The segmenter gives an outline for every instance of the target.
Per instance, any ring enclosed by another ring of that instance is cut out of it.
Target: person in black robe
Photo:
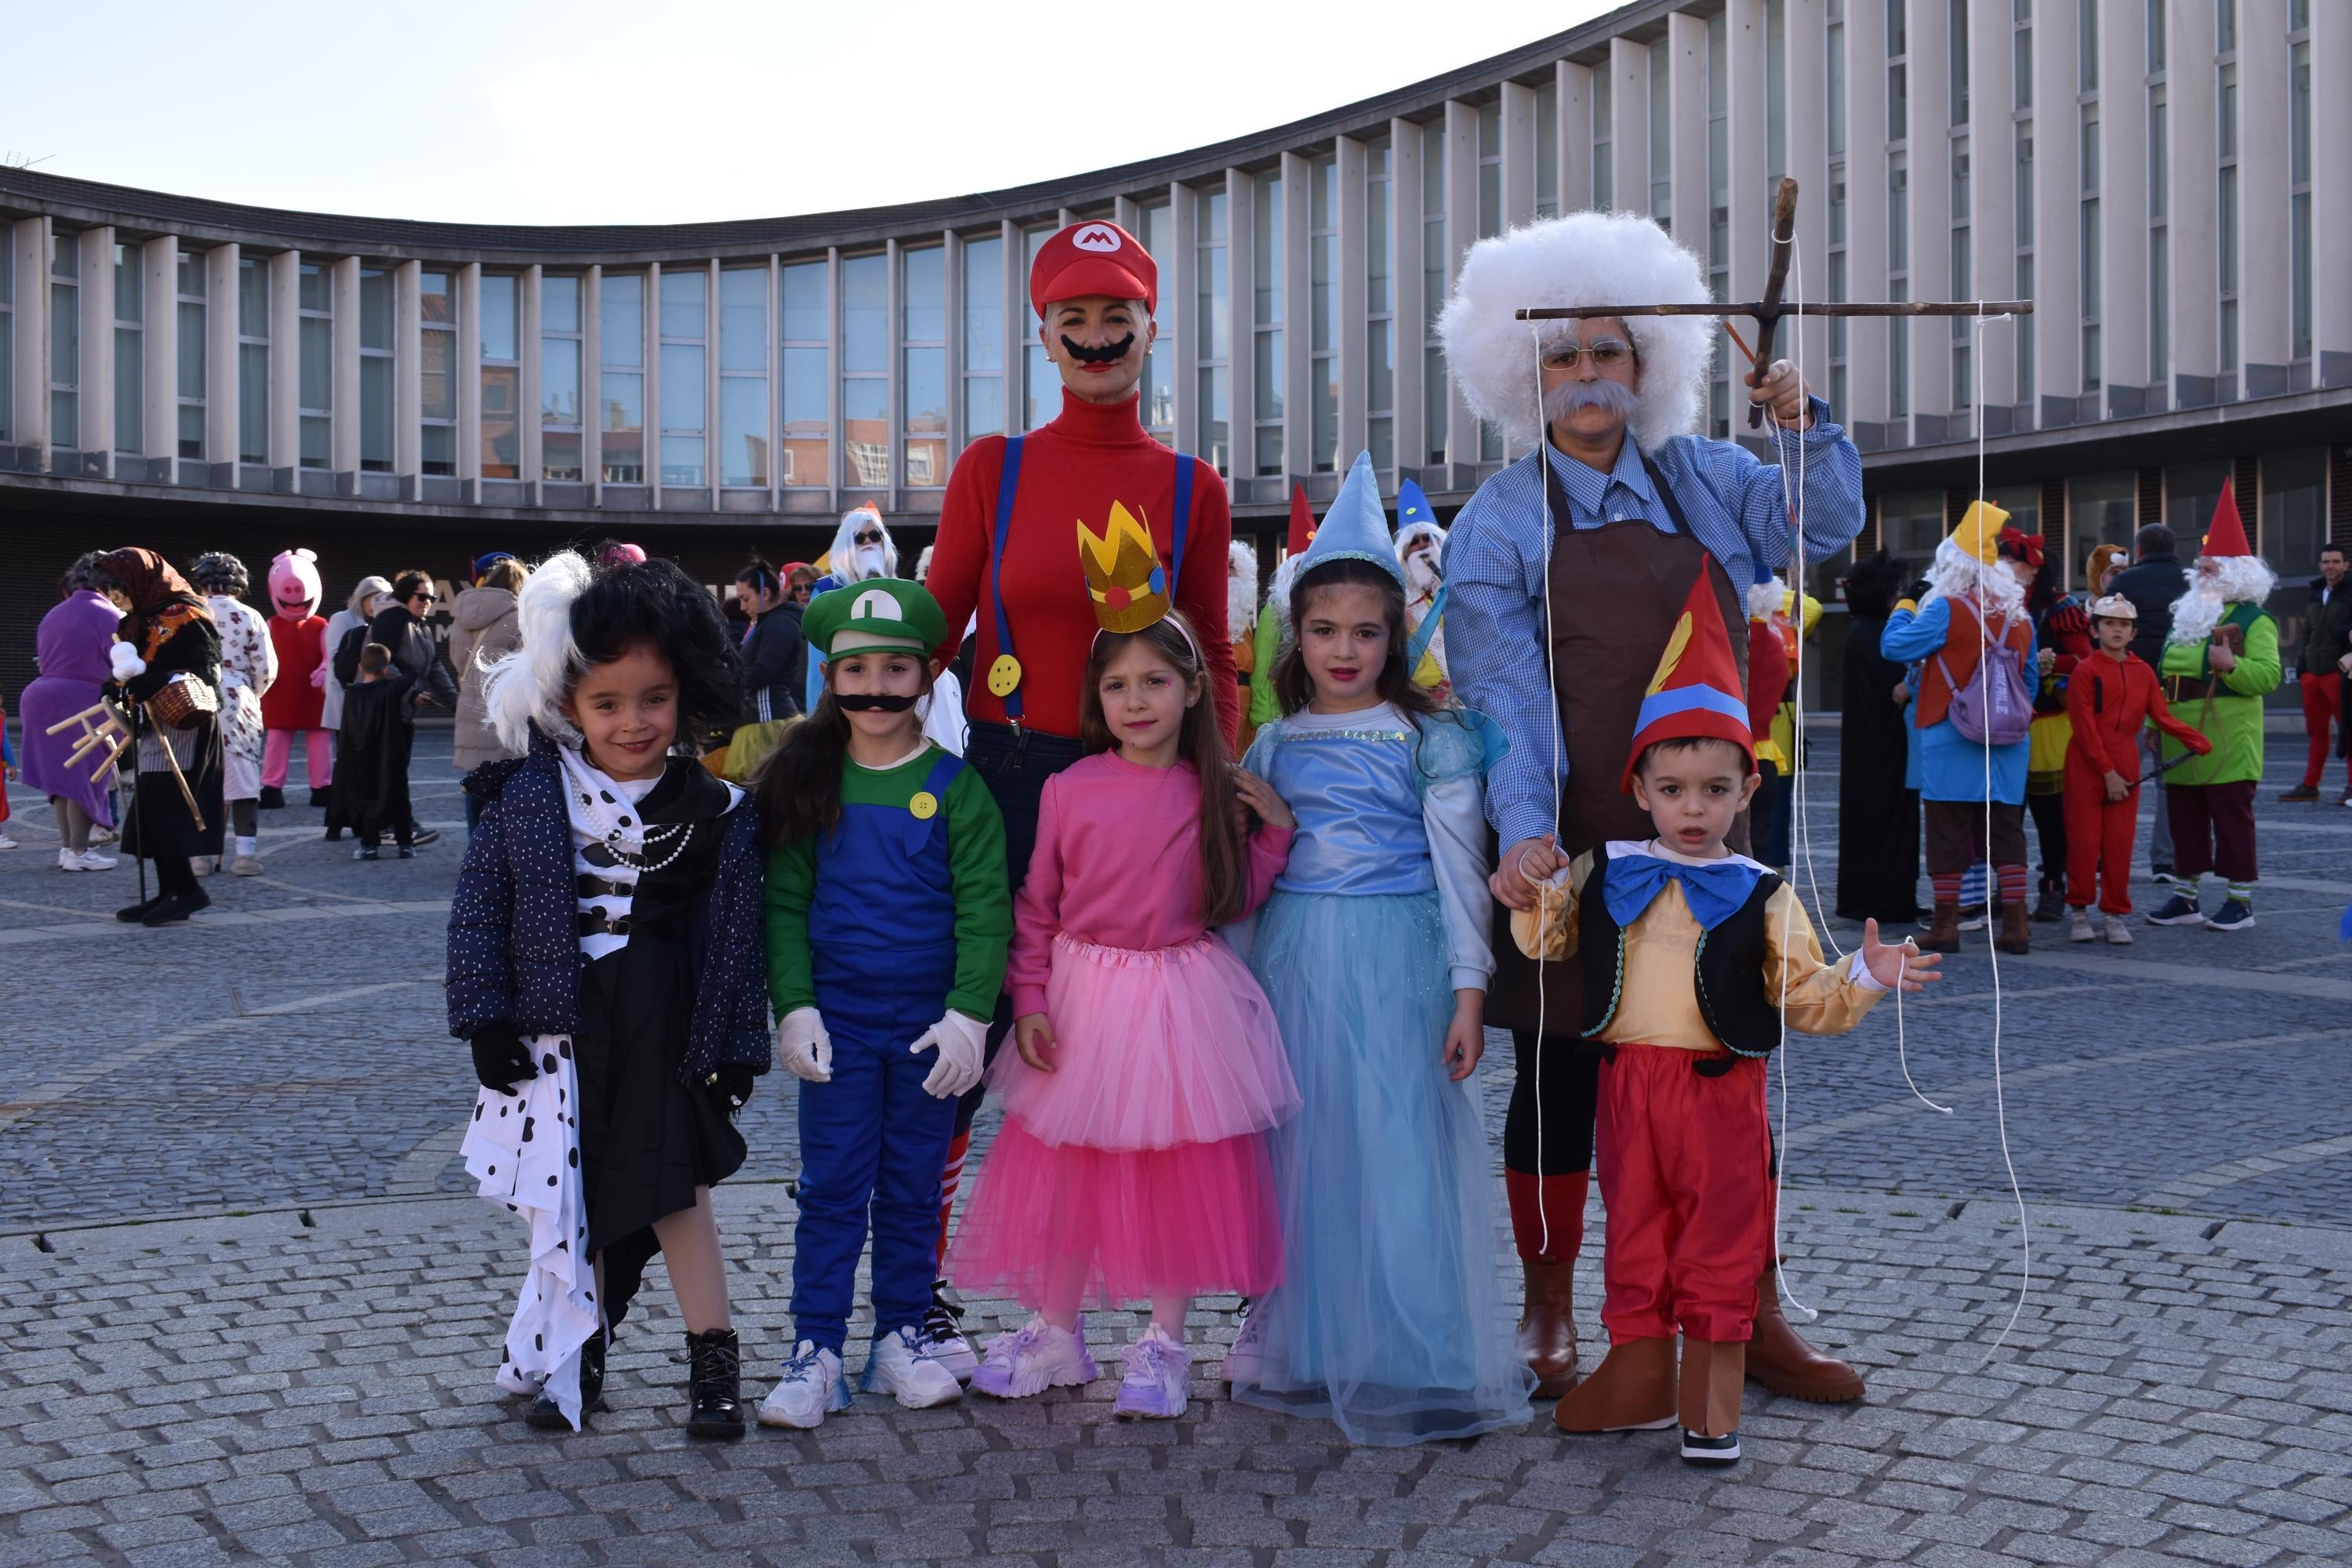
[[[125,613],[110,658],[120,693],[140,710],[133,715],[138,735],[136,786],[121,838],[124,849],[156,865],[157,896],[116,911],[118,920],[152,927],[181,921],[210,902],[191,869],[193,856],[218,857],[223,846],[225,759],[218,721],[222,645],[207,604],[158,553],[142,547],[108,552],[92,563],[92,584]],[[162,724],[144,706],[173,680],[192,681],[207,689],[212,701],[185,729]],[[173,763],[188,792],[173,777]]]
[[[354,859],[379,859],[383,834],[388,826],[394,835],[400,859],[413,858],[412,814],[407,774],[409,721],[404,712],[414,683],[381,644],[366,644],[358,658],[359,679],[346,688],[331,821],[354,830],[362,842]]]
[[[1892,607],[1909,578],[1909,565],[1902,559],[1882,552],[1858,563],[1844,584],[1851,618],[1844,656],[1840,767],[1840,853],[1835,912],[1842,919],[1888,923],[1915,921],[1921,912],[1916,898],[1920,845],[1918,791],[1906,787],[1907,695],[1896,695],[1907,679],[1905,666],[1882,655],[1879,645]]]

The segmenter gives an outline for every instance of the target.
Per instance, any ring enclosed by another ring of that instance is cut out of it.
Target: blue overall
[[[809,932],[817,1005],[832,1041],[832,1080],[800,1083],[798,1114],[802,1158],[792,1307],[797,1339],[841,1353],[870,1215],[873,1240],[872,1294],[877,1338],[921,1321],[931,1301],[943,1170],[958,1102],[928,1094],[921,1086],[938,1061],[936,1051],[912,1054],[910,1045],[940,1019],[956,976],[956,919],[944,808],[923,819],[905,808],[845,804],[836,831],[819,842]],[[942,753],[922,787],[940,803],[963,763]]]

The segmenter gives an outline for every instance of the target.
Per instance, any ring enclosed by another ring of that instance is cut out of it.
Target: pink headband
[[[1161,621],[1153,624],[1174,624],[1182,637],[1203,674],[1207,671],[1205,656],[1185,620],[1179,616],[1170,615],[1161,616]],[[1107,628],[1098,628],[1090,648],[1098,644],[1102,637],[1109,634]],[[1140,632],[1120,635],[1135,636]]]

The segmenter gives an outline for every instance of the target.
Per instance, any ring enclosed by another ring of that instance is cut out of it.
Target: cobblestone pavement
[[[0,868],[0,955],[11,998],[0,1073],[0,1563],[856,1562],[998,1557],[1029,1563],[1320,1562],[2305,1563],[2352,1560],[2352,1140],[2340,1091],[2352,986],[2333,931],[2352,889],[2352,811],[2263,805],[2261,926],[2239,934],[2141,928],[2134,949],[2072,948],[2040,926],[2035,954],[2002,962],[1999,996],[1979,937],[1939,993],[1851,1037],[1794,1042],[1786,1061],[1789,1280],[1822,1315],[1809,1331],[1869,1369],[1865,1405],[1825,1409],[1751,1395],[1746,1463],[1727,1477],[1687,1470],[1659,1435],[1562,1439],[1538,1409],[1527,1432],[1403,1451],[1348,1450],[1327,1426],[1231,1405],[1206,1373],[1233,1315],[1211,1301],[1195,1320],[1204,1363],[1191,1414],[1173,1425],[1113,1423],[1110,1381],[1038,1401],[908,1412],[870,1394],[817,1435],[690,1446],[678,1432],[678,1330],[658,1268],[614,1359],[614,1411],[580,1436],[528,1435],[488,1379],[517,1262],[511,1217],[470,1198],[454,1157],[469,1075],[441,1024],[441,929],[464,829],[444,731],[420,742],[418,807],[449,836],[412,862],[355,865],[302,808],[265,814],[265,876],[210,880],[215,906],[186,928],[149,933],[108,918],[137,895],[131,873],[58,875],[43,805],[19,789]],[[744,1117],[751,1161],[720,1197],[753,1393],[764,1392],[783,1343],[795,1159],[788,1096],[768,1085]],[[1816,747],[1810,834],[1833,899],[1834,743]],[[2032,1220],[2031,1286],[2019,1307],[2021,1243],[1996,1102]],[[1501,1040],[1480,1084],[1496,1128],[1509,1052]],[[1580,1271],[1583,1326],[1597,1343],[1597,1245]],[[1108,1350],[1131,1325],[1103,1314],[1091,1326]],[[2274,780],[2302,747],[2273,737]]]

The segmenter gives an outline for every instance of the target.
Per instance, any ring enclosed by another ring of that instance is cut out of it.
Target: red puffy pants
[[[2105,775],[2082,750],[2070,748],[2064,771],[2064,805],[2068,846],[2065,902],[2074,909],[2087,908],[2095,896],[2103,913],[2125,916],[2132,912],[2129,887],[2137,825],[2137,784],[2119,802],[2106,800]]]
[[[1602,1319],[1612,1342],[1671,1337],[1679,1330],[1693,1339],[1745,1343],[1752,1335],[1758,1289],[1771,1249],[1770,1152],[1764,1060],[1637,1044],[1616,1044],[1601,1068],[1596,1125],[1597,1163],[1607,1222]],[[1727,1063],[1728,1070],[1712,1078],[1696,1070]]]

